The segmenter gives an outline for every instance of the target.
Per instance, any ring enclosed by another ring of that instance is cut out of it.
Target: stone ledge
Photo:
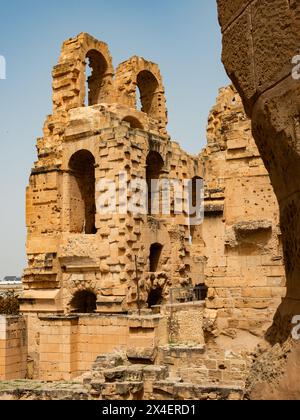
[[[252,232],[266,230],[271,230],[273,225],[272,221],[268,220],[260,220],[258,221],[246,221],[235,224],[233,227],[236,232]]]

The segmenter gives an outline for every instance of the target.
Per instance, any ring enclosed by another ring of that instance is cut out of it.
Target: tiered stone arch
[[[92,92],[89,93],[89,104],[94,105],[101,102],[110,102],[113,98],[112,92],[113,90],[113,80],[114,70],[110,53],[107,44],[94,38],[87,33],[81,33],[76,37],[64,42],[58,64],[53,70],[53,103],[54,111],[68,110],[74,108],[85,106],[86,88],[86,63],[88,58],[93,71],[89,79]]]
[[[167,118],[167,109],[166,104],[165,91],[160,71],[158,65],[148,61],[140,57],[135,56],[127,61],[120,64],[116,71],[115,85],[118,102],[131,108],[137,109],[137,89],[140,89],[142,107],[141,111],[147,114],[150,119],[154,120],[158,127],[159,132],[164,135],[166,134]]]

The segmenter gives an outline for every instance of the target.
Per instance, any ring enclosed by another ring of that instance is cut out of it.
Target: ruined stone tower
[[[32,298],[35,311],[50,311],[54,313],[66,313],[77,309],[75,302],[86,299],[81,305],[94,305],[94,310],[101,312],[126,312],[137,297],[136,284],[132,281],[136,276],[136,267],[141,281],[140,299],[142,304],[146,304],[153,289],[164,298],[168,296],[168,288],[172,285],[189,284],[191,280],[191,269],[188,226],[164,218],[122,214],[97,214],[96,203],[101,191],[96,191],[100,180],[105,179],[116,181],[120,171],[125,171],[129,181],[136,178],[148,180],[162,177],[189,178],[200,175],[197,161],[181,151],[177,144],[172,143],[167,133],[167,112],[163,82],[157,65],[136,56],[123,63],[114,71],[107,45],[85,34],[81,34],[76,38],[64,43],[58,65],[53,69],[53,114],[46,119],[43,138],[38,140],[38,160],[33,168],[27,195],[27,215],[28,237],[27,243],[28,263],[24,278],[24,285],[30,292],[24,296],[23,311],[32,310]],[[155,273],[149,277],[151,251],[156,262]],[[137,90],[140,90],[142,110],[137,109]],[[85,86],[87,60],[92,71]],[[137,257],[138,267],[134,266]]]
[[[205,387],[220,386],[239,396],[246,380],[252,352],[264,339],[277,307],[286,292],[278,208],[269,178],[251,134],[250,123],[245,114],[240,97],[232,86],[221,90],[209,117],[206,148],[197,156],[188,155],[168,134],[166,101],[162,79],[157,65],[135,56],[114,70],[107,45],[85,34],[64,42],[58,65],[53,69],[53,112],[46,120],[43,137],[37,141],[38,160],[33,167],[27,192],[27,246],[28,264],[24,272],[20,322],[13,325],[19,335],[28,338],[15,351],[21,357],[9,377],[25,377],[46,380],[69,380],[85,374],[94,366],[102,372],[106,358],[120,353],[131,377],[131,366],[138,364],[139,390],[150,396],[169,393],[169,385],[153,383],[166,378],[172,385],[171,400],[178,392],[199,397]],[[193,215],[188,212],[199,198],[203,198],[204,223],[193,223]],[[110,398],[119,392],[100,375],[103,387]],[[146,187],[143,202],[135,199],[140,186]],[[178,195],[177,183],[192,187]],[[160,180],[161,190],[157,194],[152,180]],[[196,184],[204,179],[204,196]],[[178,391],[182,381],[191,385]],[[127,396],[134,391],[127,383]],[[135,211],[128,207],[128,203],[135,203]]]
[[[24,290],[21,311],[28,316],[29,333],[33,353],[38,353],[36,346],[40,332],[40,314],[65,315],[76,313],[126,314],[130,309],[144,309],[169,301],[171,289],[188,285],[192,287],[203,282],[203,265],[198,257],[197,264],[193,264],[195,248],[190,241],[191,230],[186,216],[173,214],[168,215],[122,212],[120,208],[124,203],[118,202],[114,214],[96,211],[99,198],[108,192],[100,181],[108,180],[118,185],[115,193],[119,197],[128,183],[138,179],[144,180],[151,189],[151,180],[165,178],[190,180],[202,177],[202,168],[197,157],[192,157],[181,150],[178,144],[171,142],[167,130],[167,113],[164,87],[158,66],[142,58],[134,57],[120,65],[115,72],[107,45],[84,33],[64,43],[58,64],[53,71],[53,113],[47,118],[44,128],[44,135],[37,143],[38,159],[33,168],[27,193],[27,246],[28,264],[23,277]],[[125,184],[120,184],[120,172],[125,176]],[[129,200],[132,194],[130,190],[124,200]]]

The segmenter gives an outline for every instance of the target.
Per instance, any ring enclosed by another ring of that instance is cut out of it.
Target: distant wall
[[[23,317],[17,316],[0,316],[0,380],[5,380],[22,379],[26,377],[27,363],[27,338],[25,321]]]
[[[0,296],[6,296],[9,292],[13,292],[18,296],[22,293],[23,287],[24,286],[20,283],[13,284],[9,284],[2,282],[0,282]]]

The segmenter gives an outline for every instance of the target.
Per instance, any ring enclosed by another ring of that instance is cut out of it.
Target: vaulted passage
[[[96,234],[95,219],[96,208],[95,201],[95,160],[93,155],[87,150],[81,150],[74,154],[71,158],[69,163],[70,175],[70,232],[75,233]]]
[[[96,296],[93,292],[89,291],[78,291],[80,292],[76,292],[71,302],[71,312],[74,313],[84,314],[89,313],[93,313],[96,311],[97,307],[97,300]]]

